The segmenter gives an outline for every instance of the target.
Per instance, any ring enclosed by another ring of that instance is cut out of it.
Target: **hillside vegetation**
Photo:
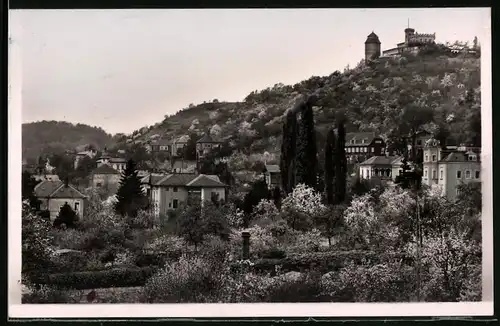
[[[82,124],[74,124],[66,122],[50,121],[38,121],[40,122],[26,123],[22,125],[22,136],[23,158],[32,163],[37,161],[38,156],[64,152],[66,150],[74,150],[80,147],[85,147],[85,145],[93,145],[96,149],[101,149],[105,146],[110,146],[113,142],[112,136],[100,128]]]
[[[448,143],[468,143],[480,145],[480,60],[478,56],[450,53],[437,46],[422,51],[417,55],[407,55],[397,58],[381,58],[368,64],[362,61],[354,68],[347,67],[343,72],[337,71],[328,76],[315,76],[294,85],[277,84],[264,90],[251,92],[243,102],[213,102],[190,106],[154,125],[134,132],[129,140],[145,141],[155,134],[172,140],[189,132],[210,132],[229,142],[235,150],[239,150],[248,155],[266,152],[275,153],[279,151],[282,123],[285,111],[293,106],[301,95],[315,92],[319,95],[317,105],[314,109],[319,142],[323,142],[327,128],[331,126],[338,112],[343,111],[348,117],[347,132],[374,131],[389,140],[411,131],[411,127],[445,134]],[[128,137],[123,137],[122,142],[126,141]]]

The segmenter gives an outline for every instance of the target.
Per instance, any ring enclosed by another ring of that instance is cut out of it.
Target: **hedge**
[[[83,289],[105,288],[116,287],[126,287],[143,286],[146,282],[154,273],[155,269],[148,267],[142,268],[124,268],[96,271],[89,271],[69,273],[64,273],[50,274],[44,277],[37,279],[35,283],[51,285],[60,288]]]
[[[305,254],[290,255],[281,259],[260,259],[255,262],[253,267],[256,272],[269,272],[273,273],[275,270],[275,266],[281,266],[282,271],[286,272],[291,271],[300,271],[312,269],[318,270],[324,272],[341,269],[348,262],[353,261],[359,264],[364,261],[373,264],[379,263],[385,261],[397,260],[407,264],[411,264],[411,260],[405,254],[401,253],[369,252],[365,251],[344,251],[333,252],[316,252]]]

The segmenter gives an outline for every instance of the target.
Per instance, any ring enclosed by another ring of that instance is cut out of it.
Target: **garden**
[[[300,183],[281,201],[269,195],[253,200],[249,208],[230,200],[224,202],[189,203],[156,219],[148,210],[141,210],[132,218],[122,216],[96,194],[90,193],[84,217],[70,227],[54,227],[50,222],[34,213],[26,200],[23,209],[23,284],[26,288],[22,303],[222,303],[255,302],[447,302],[481,300],[481,197],[476,188],[465,185],[458,202],[450,202],[435,188],[423,188],[417,192],[394,184],[381,185],[361,190],[353,184],[349,200],[343,205],[325,205],[321,193]]]

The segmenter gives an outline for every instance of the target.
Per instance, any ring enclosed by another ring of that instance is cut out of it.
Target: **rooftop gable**
[[[210,177],[206,175],[200,174],[186,185],[188,187],[223,187],[227,186],[225,184]]]

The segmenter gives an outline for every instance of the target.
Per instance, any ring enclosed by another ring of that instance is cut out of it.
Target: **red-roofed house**
[[[58,181],[43,181],[34,188],[35,195],[41,202],[40,210],[49,210],[51,220],[55,219],[59,213],[61,207],[66,203],[71,206],[76,213],[81,217],[83,216],[85,199],[87,197],[71,185]]]
[[[191,199],[199,198],[202,202],[211,199],[215,196],[220,200],[226,200],[226,185],[220,181],[218,177],[210,175],[185,173],[179,173],[175,174],[151,174],[143,178],[141,182],[153,205],[155,214],[157,216],[166,214],[168,210],[178,208],[181,204],[186,202]]]

